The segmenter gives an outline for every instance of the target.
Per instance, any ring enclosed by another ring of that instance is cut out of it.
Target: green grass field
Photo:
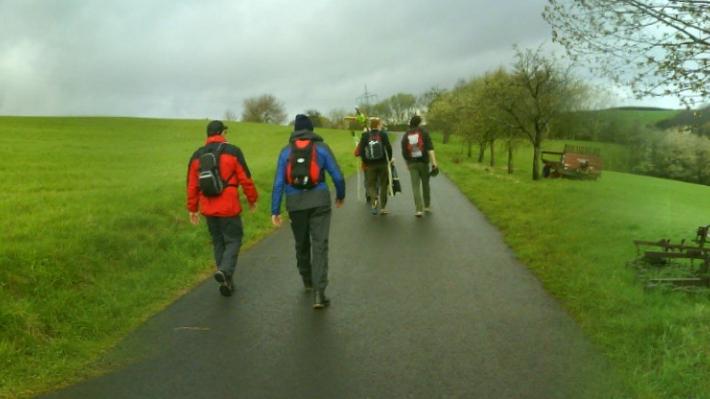
[[[710,398],[710,293],[706,291],[692,294],[662,290],[646,290],[626,263],[637,257],[632,240],[693,239],[697,226],[710,224],[710,187],[608,171],[597,181],[544,180],[535,182],[531,180],[531,148],[520,148],[516,154],[516,171],[514,175],[505,174],[502,151],[498,157],[499,167],[492,168],[461,157],[460,145],[456,143],[445,145],[438,143],[437,148],[442,169],[488,217],[502,232],[519,259],[536,274],[550,293],[559,299],[610,361],[626,384],[632,398]],[[547,142],[544,148],[562,146],[560,142]]]
[[[207,276],[212,269],[211,248],[205,224],[195,227],[188,223],[184,189],[188,159],[194,150],[204,143],[206,121],[115,118],[56,118],[0,117],[0,171],[4,184],[0,201],[0,397],[24,397],[101,371],[91,367],[93,362],[143,321]],[[246,247],[270,232],[270,192],[278,151],[287,143],[289,127],[232,123],[227,138],[242,148],[261,196],[256,214],[244,213]],[[318,130],[326,139],[339,159],[352,160],[352,139],[349,132]],[[341,162],[345,174],[353,173],[355,162]]]
[[[189,156],[204,140],[205,121],[116,118],[28,118],[0,117],[0,154],[5,161],[0,168],[5,184],[0,200],[0,397],[25,397],[100,372],[93,363],[135,327],[207,276],[212,269],[209,239],[204,225],[193,227],[187,221],[184,199],[185,172]],[[607,355],[635,398],[710,398],[710,295],[645,290],[625,263],[635,257],[632,239],[691,238],[697,226],[710,223],[709,187],[606,171],[598,182],[552,180],[530,181],[530,149],[521,147],[516,154],[516,174],[505,175],[503,152],[498,153],[499,168],[484,167],[462,158],[460,144],[436,145],[443,169],[503,232],[509,245],[578,321],[597,346]],[[246,240],[251,244],[272,230],[269,220],[269,195],[277,151],[286,143],[288,127],[232,123],[228,139],[243,148],[261,195],[258,213],[245,215]],[[346,174],[353,172],[352,140],[348,132],[319,130],[338,156]],[[624,149],[617,146],[591,143],[601,147],[607,168],[623,171]],[[565,143],[549,141],[543,148],[557,150]]]
[[[680,110],[666,110],[644,109],[616,108],[594,111],[599,113],[603,119],[609,120],[614,119],[623,124],[630,124],[635,122],[639,122],[645,125],[652,125],[663,120],[672,118],[682,111]]]

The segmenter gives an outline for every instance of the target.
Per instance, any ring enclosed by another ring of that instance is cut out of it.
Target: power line
[[[373,99],[377,97],[377,95],[373,93],[368,92],[368,89],[366,84],[364,87],[364,93],[360,96],[355,99],[359,103],[357,104],[363,103],[364,105],[369,107],[370,103],[370,99]]]

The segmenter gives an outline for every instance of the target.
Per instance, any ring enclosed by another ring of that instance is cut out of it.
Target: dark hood
[[[295,131],[291,134],[289,142],[292,142],[299,139],[306,139],[318,142],[318,141],[322,142],[324,141],[322,137],[312,131],[304,129],[304,130]]]

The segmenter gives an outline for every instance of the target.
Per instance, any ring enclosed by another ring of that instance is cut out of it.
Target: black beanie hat
[[[294,130],[296,131],[305,130],[313,131],[314,127],[312,122],[308,117],[308,116],[302,114],[298,114],[295,118],[294,126]]]
[[[412,128],[414,128],[418,127],[421,122],[422,118],[418,115],[414,115],[410,120],[409,126]]]

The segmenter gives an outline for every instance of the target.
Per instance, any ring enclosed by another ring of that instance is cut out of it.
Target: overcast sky
[[[380,100],[398,92],[418,94],[433,86],[449,89],[460,78],[468,78],[501,65],[511,65],[514,44],[532,48],[550,40],[550,29],[540,16],[545,0],[305,0],[300,2],[275,0],[0,0],[0,115],[112,115],[193,118],[222,118],[228,108],[240,116],[244,98],[270,93],[283,102],[291,119],[297,113],[314,108],[326,113],[333,108],[352,109],[366,88]]]

